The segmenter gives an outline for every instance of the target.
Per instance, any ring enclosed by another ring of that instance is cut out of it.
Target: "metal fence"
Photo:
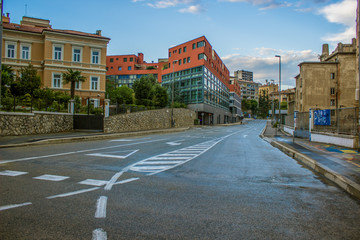
[[[110,115],[124,114],[128,113],[139,112],[144,111],[158,109],[162,109],[158,107],[149,106],[151,107],[140,106],[134,105],[127,105],[123,104],[121,105],[110,105],[109,112]]]
[[[292,114],[290,115],[286,115],[284,118],[284,125],[289,126],[287,127],[292,127],[293,129],[294,125],[294,115]]]
[[[331,109],[330,112],[330,125],[315,125],[314,123],[313,131],[322,132],[326,132],[342,134],[353,135],[357,135],[358,131],[357,129],[358,121],[358,108],[342,108],[338,109]]]
[[[297,115],[297,129],[300,130],[307,130],[308,132],[309,128],[309,112],[298,112]]]

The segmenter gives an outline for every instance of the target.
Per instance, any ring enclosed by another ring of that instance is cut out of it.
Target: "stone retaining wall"
[[[159,129],[164,129],[171,128],[171,109],[161,109],[159,110],[153,110],[133,113],[127,114],[121,114],[112,116],[105,118],[104,125],[104,133],[114,133],[134,131],[150,130]],[[188,127],[193,126],[196,118],[196,114],[193,110],[179,108],[175,108],[174,111],[175,128]]]
[[[40,112],[28,113],[22,113],[0,112],[0,136],[12,136],[34,134],[54,133],[58,132],[73,131],[73,117],[71,114],[61,113]]]

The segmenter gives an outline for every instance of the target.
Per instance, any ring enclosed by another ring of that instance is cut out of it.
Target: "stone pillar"
[[[76,113],[75,112],[75,100],[73,99],[72,98],[69,102],[68,112],[72,114]]]
[[[105,99],[104,102],[105,107],[104,112],[104,114],[105,118],[109,117],[109,112],[110,100],[109,99]]]
[[[311,131],[314,125],[314,119],[313,121],[314,117],[314,111],[313,109],[309,109],[309,141],[311,141]]]

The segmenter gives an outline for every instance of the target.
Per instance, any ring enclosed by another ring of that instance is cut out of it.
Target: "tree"
[[[136,102],[136,104],[140,105],[151,106],[153,105],[153,98],[154,94],[153,87],[155,86],[156,82],[156,78],[152,75],[146,75],[148,76],[143,76],[139,79],[136,80],[133,85],[133,89],[135,94]]]
[[[122,86],[117,88],[113,90],[111,96],[115,101],[118,104],[132,104],[133,102],[133,97],[134,91],[130,88],[125,85]]]
[[[17,87],[20,92],[23,95],[29,94],[31,98],[31,110],[32,112],[33,100],[34,92],[35,90],[40,88],[41,84],[41,81],[40,76],[37,75],[37,70],[32,66],[34,65],[29,64],[28,66],[24,67],[21,68],[20,73],[20,77],[18,77],[18,83]]]
[[[7,94],[11,84],[13,82],[14,78],[14,74],[12,69],[10,66],[2,65],[1,80],[1,95],[2,97],[6,97],[6,93]]]
[[[71,99],[74,99],[75,95],[75,89],[76,83],[78,83],[86,81],[86,77],[82,76],[80,71],[74,71],[71,69],[67,69],[67,73],[66,71],[63,75],[63,83],[66,84],[70,83],[70,95]]]
[[[263,89],[260,93],[259,99],[259,103],[258,112],[260,116],[261,117],[266,118],[268,115],[271,108],[271,102],[269,101],[269,97],[268,93],[264,90]]]
[[[155,106],[162,107],[162,108],[166,106],[168,103],[168,96],[166,88],[163,87],[158,84],[157,83],[154,87],[154,94],[153,101]]]

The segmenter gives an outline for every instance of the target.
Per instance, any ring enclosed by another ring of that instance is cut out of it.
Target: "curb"
[[[302,163],[314,171],[320,174],[337,185],[355,198],[360,199],[360,185],[345,177],[341,175],[321,164],[309,157],[299,152],[280,143],[264,136],[263,134],[266,130],[266,126],[260,135],[261,139],[262,138],[273,146],[277,148],[289,156]]]
[[[44,144],[65,143],[80,141],[100,140],[105,139],[109,139],[121,137],[126,137],[137,136],[155,134],[164,134],[168,133],[185,131],[190,129],[190,127],[186,128],[178,128],[170,129],[152,130],[133,132],[116,133],[108,134],[89,135],[87,136],[70,137],[62,138],[52,138],[38,141],[34,142],[30,142],[15,144],[0,145],[0,149],[3,148],[11,148],[18,147],[31,146]]]

